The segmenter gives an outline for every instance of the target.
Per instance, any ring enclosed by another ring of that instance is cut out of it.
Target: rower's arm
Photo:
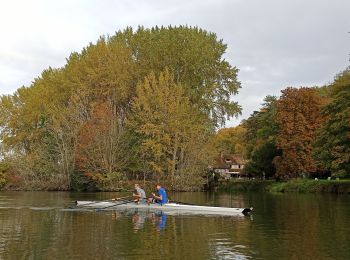
[[[137,193],[136,195],[134,192],[133,196],[137,198],[141,198],[141,194]]]
[[[160,196],[158,196],[154,194],[153,197],[158,200],[162,200],[162,195]]]

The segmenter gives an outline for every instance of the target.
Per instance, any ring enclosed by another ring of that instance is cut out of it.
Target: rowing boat
[[[108,201],[76,201],[76,205],[79,207],[99,209],[106,209],[110,210],[112,209],[135,210],[135,209],[143,211],[161,211],[165,213],[191,214],[216,215],[245,215],[249,214],[252,210],[252,208],[241,208],[219,207],[207,206],[191,205],[187,205],[176,203],[168,203],[163,205],[155,204],[137,204],[133,202],[123,203]]]

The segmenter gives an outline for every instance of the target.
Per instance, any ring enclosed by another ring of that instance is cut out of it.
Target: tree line
[[[249,160],[243,172],[251,176],[259,177],[263,176],[280,179],[287,179],[301,177],[350,177],[350,67],[336,76],[333,82],[323,87],[289,87],[281,91],[281,97],[267,96],[259,111],[255,111],[250,117],[242,122],[238,127],[230,128],[218,132],[216,144],[223,151],[240,155]]]
[[[91,43],[80,52],[72,53],[62,68],[48,68],[28,86],[19,87],[14,94],[1,96],[0,109],[1,169],[0,184],[9,188],[30,189],[49,189],[62,190],[95,188],[107,190],[113,189],[125,180],[135,179],[166,181],[174,189],[192,189],[201,185],[202,177],[213,156],[209,141],[215,134],[215,129],[224,124],[226,120],[240,113],[241,108],[231,97],[236,94],[240,86],[237,76],[238,69],[227,62],[223,57],[227,47],[215,34],[196,27],[177,26],[147,28],[140,27],[135,30],[131,28],[116,32],[114,36],[104,36],[99,38],[96,43]]]

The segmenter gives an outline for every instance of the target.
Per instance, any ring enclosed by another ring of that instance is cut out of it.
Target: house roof
[[[236,155],[232,155],[222,155],[217,158],[215,162],[214,168],[218,168],[229,169],[231,165],[235,165],[233,164],[240,165],[244,165],[248,162],[243,157]]]

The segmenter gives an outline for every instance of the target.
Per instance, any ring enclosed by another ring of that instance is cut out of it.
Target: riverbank
[[[276,192],[280,192],[319,193],[350,194],[350,179],[342,180],[325,180],[303,179],[295,179],[284,182],[277,182],[274,180],[232,180],[220,182],[210,189],[215,191],[234,192],[255,192],[259,191]],[[109,182],[107,186],[106,183],[100,183],[100,185],[88,186],[89,185],[73,186],[68,189],[44,187],[32,187],[5,185],[0,173],[0,190],[5,191],[69,191],[92,192],[109,192],[132,191],[135,183],[140,183],[147,191],[151,191],[158,182],[152,181],[134,180],[120,181],[115,183]],[[177,191],[198,191],[202,190],[199,185],[196,187],[173,187],[176,189],[170,189],[171,186],[169,182],[164,181],[162,184],[170,190]]]
[[[312,193],[329,193],[346,194],[350,194],[350,180],[321,180],[299,179],[291,180],[287,182],[273,183],[268,189],[269,191],[274,192],[291,192]]]
[[[329,193],[346,194],[350,194],[350,180],[324,180],[302,179],[295,179],[290,181],[282,182],[278,182],[271,180],[246,180],[244,181],[240,180],[238,181],[236,180],[220,183],[216,190],[220,191],[239,192],[263,191],[276,192],[289,192],[312,193]]]
[[[215,190],[219,191],[234,192],[246,192],[261,191],[265,191],[269,189],[275,182],[274,180],[230,180],[232,181],[220,182],[216,188],[215,186]]]
[[[50,182],[40,183],[33,182],[27,183],[20,181],[15,182],[5,177],[0,171],[0,191],[56,191],[65,192],[69,191],[78,192],[130,192],[134,191],[134,184],[137,183],[141,185],[145,190],[147,192],[153,192],[155,188],[158,183],[156,180],[142,180],[138,179],[128,180],[101,180],[93,182],[91,181],[81,181],[81,180],[73,182],[69,185],[56,185],[56,183]],[[170,191],[184,192],[189,191],[199,191],[203,190],[202,184],[194,185],[180,185],[172,186],[170,181],[166,180],[159,182]]]

